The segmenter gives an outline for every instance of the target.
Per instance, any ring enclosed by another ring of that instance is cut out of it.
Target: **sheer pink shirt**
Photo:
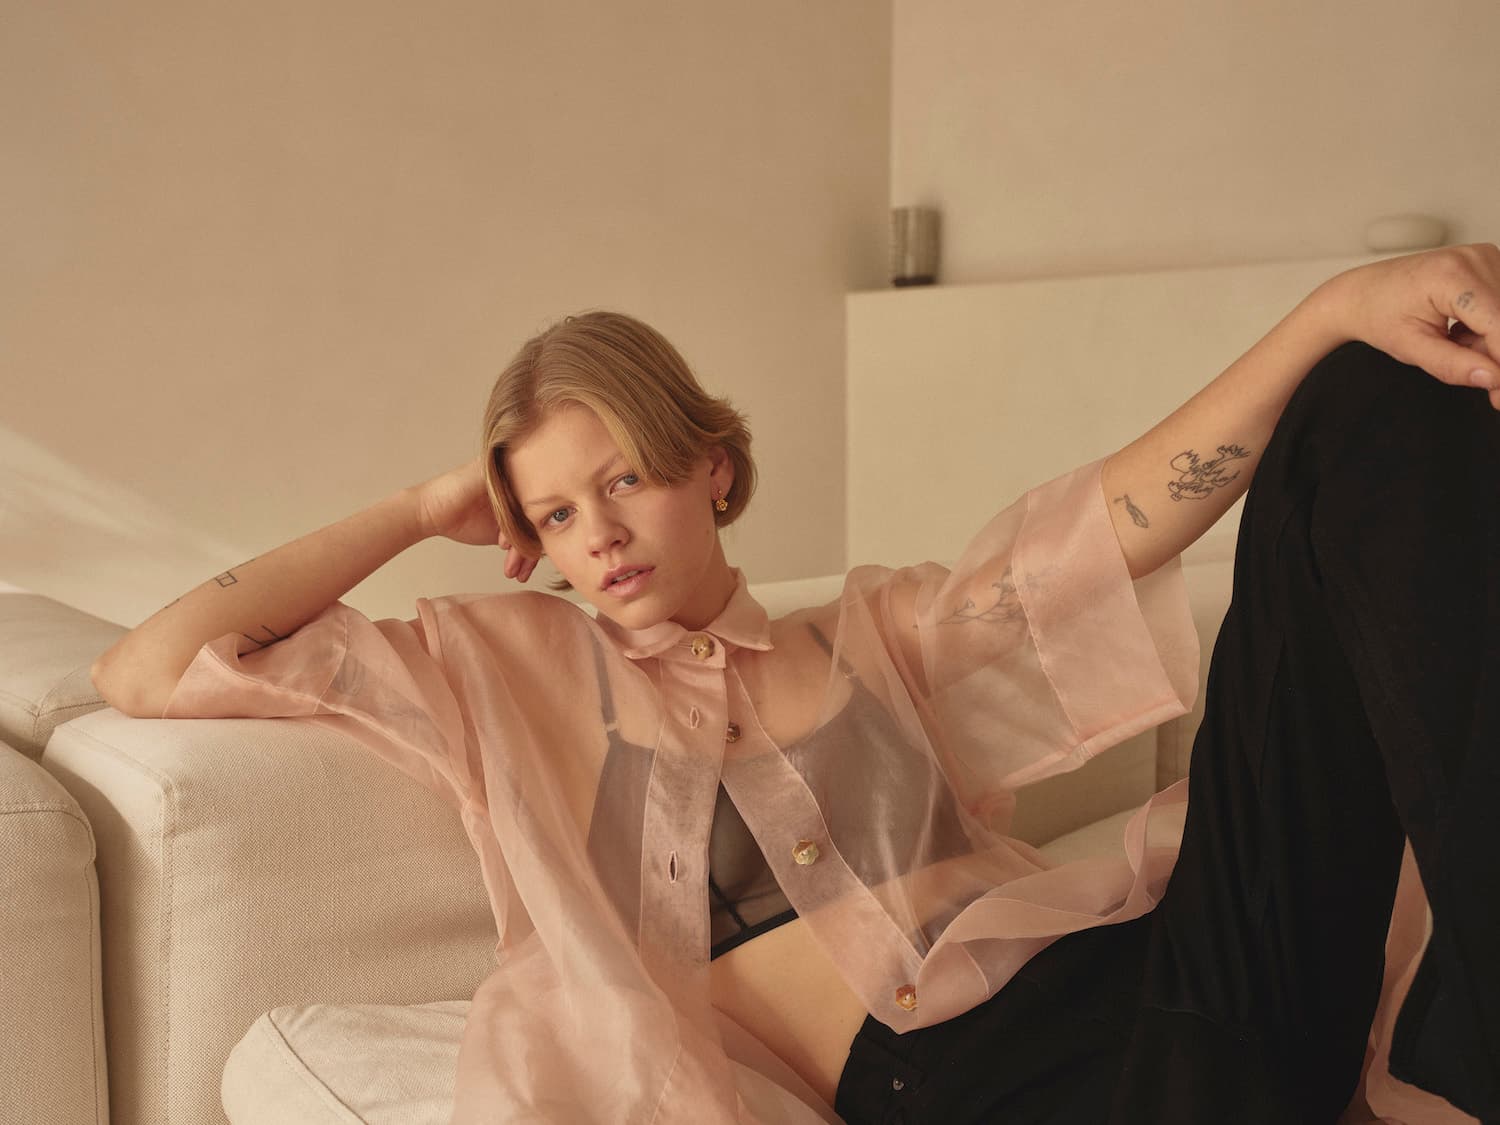
[[[869,1012],[899,1032],[945,1020],[986,1000],[1031,956],[1063,933],[1140,916],[1158,901],[1177,851],[1155,844],[1150,821],[1186,801],[1183,783],[1158,793],[1129,822],[1122,851],[1058,865],[1007,834],[1017,790],[1187,711],[1197,691],[1198,645],[1178,559],[1132,582],[1100,490],[1098,461],[1032,489],[982,528],[953,567],[855,568],[837,601],[770,622],[741,577],[721,616],[697,633],[670,622],[632,632],[541,592],[419,599],[416,619],[372,621],[337,603],[280,644],[241,657],[231,635],[205,645],[171,697],[165,717],[309,716],[347,732],[454,803],[479,856],[500,937],[497,967],[476,993],[462,1044],[455,1120],[693,1123],[834,1121],[826,1106],[811,1104],[757,1042],[716,1014],[709,1001],[708,837],[721,778],[788,898]],[[851,697],[855,679],[876,697],[901,736],[877,747],[818,738]],[[813,640],[809,622],[832,641],[832,654]]]

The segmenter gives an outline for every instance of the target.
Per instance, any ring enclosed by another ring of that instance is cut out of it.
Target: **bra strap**
[[[807,627],[821,648],[831,656],[833,655],[833,647],[821,630],[814,623],[809,622]],[[840,669],[846,677],[855,677],[854,669],[839,655],[838,662]]]
[[[597,637],[591,631],[590,638],[593,644],[596,674],[599,683],[600,707],[604,726],[607,731],[613,732],[617,727],[608,672],[602,647]]]

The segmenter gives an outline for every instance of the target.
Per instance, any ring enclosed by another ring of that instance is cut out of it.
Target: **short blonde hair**
[[[713,513],[719,527],[730,525],[745,509],[757,483],[746,418],[727,401],[704,392],[678,351],[658,332],[638,319],[616,312],[594,311],[566,317],[527,341],[497,379],[486,406],[483,428],[485,477],[490,500],[501,530],[511,544],[536,557],[543,553],[539,536],[527,519],[504,471],[505,449],[532,433],[548,410],[567,404],[585,405],[597,414],[634,470],[653,483],[673,485],[687,479],[695,461],[717,445],[725,448],[735,471],[726,511]]]

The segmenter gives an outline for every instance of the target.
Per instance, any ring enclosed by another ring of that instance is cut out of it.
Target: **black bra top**
[[[709,847],[709,871],[711,960],[749,940],[798,917],[776,880],[757,842],[721,782],[718,791]]]

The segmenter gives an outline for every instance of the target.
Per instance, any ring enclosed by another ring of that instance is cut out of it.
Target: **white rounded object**
[[[1448,234],[1444,221],[1431,216],[1415,214],[1402,214],[1378,217],[1367,225],[1364,232],[1364,244],[1372,253],[1427,249],[1443,245]]]

